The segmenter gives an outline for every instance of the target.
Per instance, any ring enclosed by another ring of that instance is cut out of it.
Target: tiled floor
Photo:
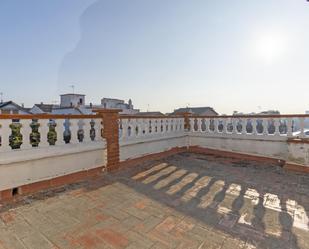
[[[271,248],[286,249],[284,248],[302,249],[309,248],[309,175],[288,173],[273,165],[202,155],[184,153],[161,160],[149,162],[89,181],[37,194],[9,207],[3,206],[0,215],[0,249],[9,249],[28,248],[34,249],[57,248],[69,249],[92,248],[163,248],[202,249]]]

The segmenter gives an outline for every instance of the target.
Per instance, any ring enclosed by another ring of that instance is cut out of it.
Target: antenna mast
[[[75,85],[72,84],[72,85],[69,86],[72,88],[72,92],[74,95],[75,91]]]

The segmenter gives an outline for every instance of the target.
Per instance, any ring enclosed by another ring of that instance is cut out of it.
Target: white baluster
[[[293,118],[287,118],[287,137],[292,137],[293,136],[293,132],[292,128],[293,124]]]
[[[218,134],[219,132],[218,126],[219,124],[219,119],[215,118],[217,119],[214,119],[214,133]]]
[[[235,118],[233,118],[232,121],[233,129],[232,133],[234,134],[238,134],[237,127],[238,122],[239,120]]]
[[[32,148],[32,146],[30,140],[30,134],[32,133],[32,129],[31,129],[30,125],[32,122],[32,120],[26,119],[22,119],[21,118],[20,123],[22,126],[20,131],[23,137],[22,142],[21,149],[28,149]]]
[[[263,118],[263,122],[262,120],[263,124],[262,122],[263,126],[263,134],[264,136],[268,136],[269,135],[268,132],[268,119],[267,118]]]
[[[304,118],[300,117],[302,118],[299,118],[300,124],[300,133],[299,137],[302,138],[306,137],[305,136],[304,131],[304,124],[305,126]]]
[[[94,119],[95,125],[94,123],[95,135],[95,141],[102,141],[103,137],[102,139],[102,129],[104,129],[103,125],[102,124],[102,119],[98,118],[96,119]]]
[[[219,120],[217,121],[222,121],[222,127],[223,125],[222,129],[222,133],[224,134],[228,134],[229,133],[228,128],[228,123],[229,123],[227,119],[225,118],[221,119],[223,120]],[[218,130],[219,132],[219,129]]]
[[[252,121],[252,130],[253,128],[252,133],[253,135],[257,135],[257,122],[256,118],[253,118]]]
[[[71,138],[70,143],[73,144],[77,144],[79,143],[78,136],[79,124],[79,120],[77,119],[71,119],[70,118],[69,123],[71,134]]]
[[[90,132],[91,128],[91,119],[83,119],[83,124],[84,122],[83,126],[84,136],[83,142],[87,143],[91,142]]]
[[[0,152],[2,152],[11,151],[11,147],[9,145],[9,137],[12,132],[9,126],[12,122],[12,120],[8,119],[0,119],[0,131],[1,141]]]
[[[135,122],[135,137],[139,138],[141,136],[140,132],[141,134],[140,125],[140,119],[136,119]],[[137,131],[136,133],[136,129],[137,127]]]
[[[56,119],[55,122],[56,122],[56,126],[55,129],[57,134],[57,138],[56,145],[63,145],[65,144],[63,136],[64,132],[64,119]]]
[[[158,120],[156,119],[152,119],[153,129],[153,135],[156,136],[157,136],[158,132]]]
[[[185,119],[183,118],[180,119],[181,125],[181,131],[183,131],[184,133],[185,129]]]
[[[200,118],[197,119],[198,130],[196,131],[201,132],[202,132],[202,119]]]
[[[165,132],[165,130],[164,119],[161,119],[160,122],[160,131],[162,135],[162,137]],[[161,128],[162,126],[162,130]]]
[[[280,120],[277,118],[275,118],[274,123],[275,127],[275,131],[274,135],[276,136],[280,136],[279,125],[280,127]]]
[[[121,120],[122,122],[122,133],[121,140],[127,140],[128,134],[128,119],[123,119]]]
[[[246,118],[242,118],[241,120],[242,128],[241,133],[242,135],[246,135],[247,133],[247,129],[246,131],[247,127],[246,129],[247,123],[247,119]]]
[[[211,132],[209,127],[210,123],[210,120],[207,118],[205,118],[205,133],[210,133]]]
[[[40,125],[39,127],[40,139],[39,147],[47,147],[49,146],[48,139],[49,125],[48,127],[49,121],[48,119],[41,119],[39,120],[38,121]]]
[[[146,118],[144,119],[143,120],[143,128],[145,132],[144,135],[145,137],[149,136],[149,120],[150,119]]]
[[[243,135],[247,135],[247,119],[246,118],[242,118],[241,121],[241,134]]]
[[[172,133],[173,131],[173,127],[172,129],[173,124],[172,119],[168,118],[168,133]]]

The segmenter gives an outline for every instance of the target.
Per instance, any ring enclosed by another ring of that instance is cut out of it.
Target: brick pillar
[[[106,139],[107,147],[107,171],[110,172],[118,169],[120,165],[120,161],[119,152],[120,151],[119,144],[119,112],[122,110],[116,109],[98,109],[100,110],[95,110],[102,118],[104,128],[103,131],[102,136]]]

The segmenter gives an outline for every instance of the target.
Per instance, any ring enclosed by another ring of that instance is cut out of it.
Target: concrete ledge
[[[309,173],[309,166],[306,166],[304,165],[291,162],[286,162],[283,167],[285,169],[289,171],[293,171],[303,173]]]
[[[263,162],[274,164],[281,166],[285,165],[285,161],[281,159],[276,158],[266,157],[249,154],[221,150],[205,148],[197,146],[190,146],[188,150],[189,152],[196,153],[214,155],[215,155],[234,158],[248,160]]]

